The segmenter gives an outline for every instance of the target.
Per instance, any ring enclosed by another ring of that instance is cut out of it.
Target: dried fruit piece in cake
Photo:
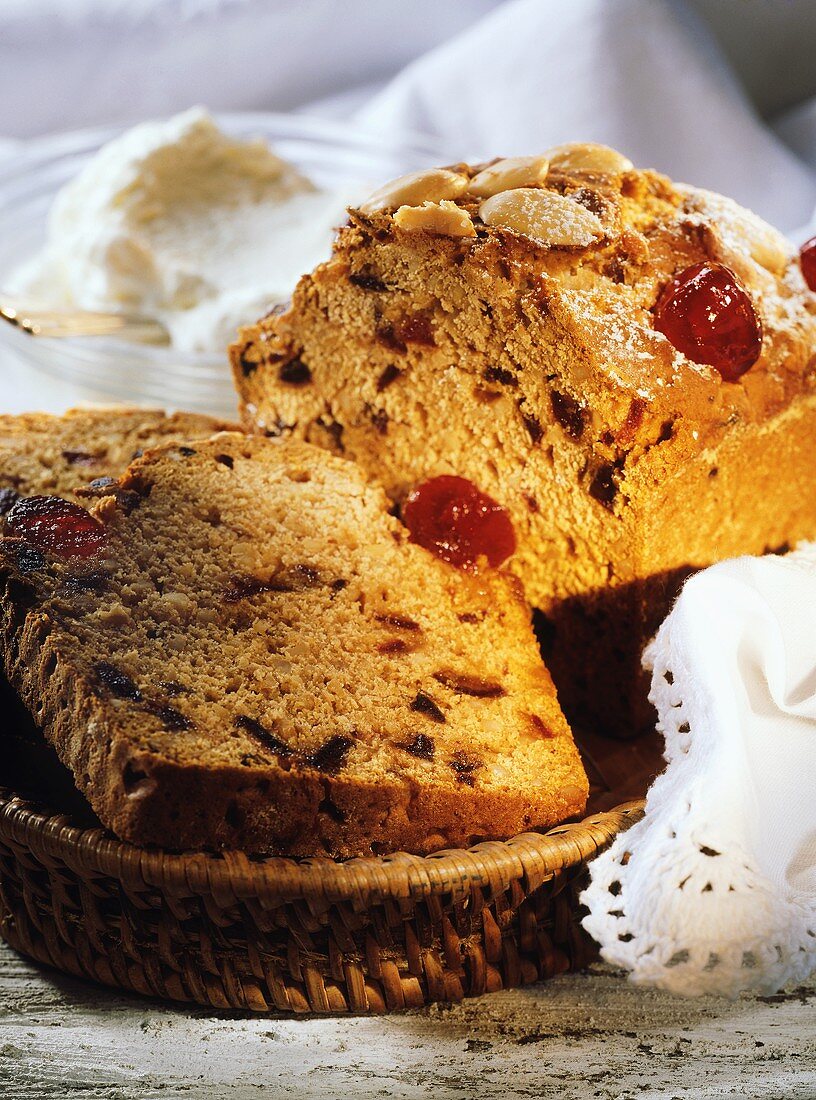
[[[676,349],[692,361],[712,365],[726,382],[735,382],[756,363],[762,349],[762,326],[751,298],[733,272],[723,265],[701,262],[684,269],[667,284],[653,310],[655,328],[666,336]]]
[[[800,264],[804,278],[808,286],[812,290],[816,290],[816,237],[812,237],[800,247]]]
[[[412,540],[444,560],[462,568],[477,569],[482,561],[493,567],[501,566],[515,551],[516,543],[511,521],[506,510],[464,478],[441,475],[418,485],[409,495],[402,509],[402,517]]]
[[[299,282],[290,310],[243,329],[231,353],[246,424],[256,431],[298,435],[356,460],[401,505],[416,488],[441,475],[467,479],[508,513],[518,543],[508,566],[523,580],[530,600],[550,619],[551,667],[569,717],[624,735],[653,720],[640,667],[641,648],[665,615],[684,575],[723,557],[761,551],[816,534],[816,507],[808,459],[816,446],[816,300],[805,281],[809,266],[775,230],[731,201],[634,168],[626,157],[601,145],[567,145],[530,157],[454,169],[447,202],[469,218],[475,236],[405,231],[396,215],[404,197],[384,188],[376,205],[352,211],[329,260]],[[308,382],[294,387],[285,378],[286,363],[308,369]]]
[[[87,558],[99,553],[104,545],[104,527],[84,509],[78,505],[55,496],[33,496],[19,499],[6,514],[4,527],[6,535],[20,539],[33,548],[59,557],[70,558]]]
[[[531,631],[529,608],[514,577],[485,567],[478,574],[452,566],[411,541],[382,490],[371,487],[356,466],[312,446],[225,433],[204,442],[169,446],[148,452],[92,506],[82,525],[98,524],[105,534],[94,555],[78,559],[9,516],[9,532],[0,544],[2,651],[7,674],[104,824],[126,839],[172,847],[242,848],[258,852],[344,856],[403,848],[424,852],[551,824],[583,810],[587,789],[583,769]]]

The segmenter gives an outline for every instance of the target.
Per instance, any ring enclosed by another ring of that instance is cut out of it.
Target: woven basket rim
[[[461,897],[474,888],[506,889],[512,881],[522,881],[526,890],[533,890],[555,872],[588,860],[622,831],[643,816],[644,800],[636,800],[543,833],[524,833],[505,841],[485,841],[469,849],[448,849],[424,856],[401,852],[383,856],[360,857],[339,863],[327,857],[297,860],[280,856],[250,857],[241,851],[172,853],[155,848],[139,848],[99,828],[75,826],[69,815],[49,813],[42,805],[23,797],[10,788],[0,786],[0,834],[47,862],[58,861],[83,877],[113,876],[129,886],[153,888],[176,896],[213,896],[223,904],[250,899],[271,905],[300,898],[320,898],[326,902],[354,897],[362,905],[408,897],[418,898],[445,893]]]

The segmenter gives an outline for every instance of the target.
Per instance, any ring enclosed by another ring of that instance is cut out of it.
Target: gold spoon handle
[[[166,345],[170,342],[167,328],[157,319],[134,314],[76,310],[58,310],[21,303],[3,295],[0,299],[0,318],[32,336],[55,338],[98,336],[114,336],[135,342]]]

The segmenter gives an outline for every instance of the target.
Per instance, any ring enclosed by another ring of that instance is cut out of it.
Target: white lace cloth
[[[649,791],[645,819],[620,836],[591,866],[591,882],[582,899],[589,910],[583,925],[601,945],[603,958],[630,971],[632,980],[688,995],[712,993],[734,996],[742,990],[773,992],[789,982],[803,980],[816,966],[816,543],[783,557],[741,558],[716,565],[688,580],[675,606],[644,655],[644,664],[652,670],[652,699],[658,710],[658,729],[665,735],[668,766]]]

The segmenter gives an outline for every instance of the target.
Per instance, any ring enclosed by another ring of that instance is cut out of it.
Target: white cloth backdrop
[[[173,0],[0,0],[0,138],[23,138],[58,130],[159,116],[199,102],[213,109],[296,109],[356,118],[375,129],[420,129],[438,136],[452,157],[524,152],[574,138],[603,140],[678,178],[728,192],[790,232],[808,222],[816,202],[816,99],[816,73],[812,61],[816,38],[816,4],[808,0],[484,0]],[[778,112],[770,124],[760,120],[745,88],[749,87],[761,110]]]

